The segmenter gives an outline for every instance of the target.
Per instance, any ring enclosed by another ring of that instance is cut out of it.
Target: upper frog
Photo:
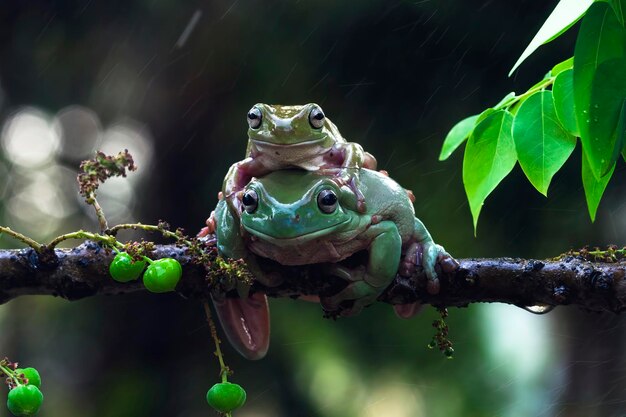
[[[443,249],[435,244],[421,221],[415,217],[413,206],[405,190],[397,183],[382,173],[362,168],[359,173],[360,189],[368,202],[365,212],[358,211],[358,197],[349,186],[336,183],[332,176],[322,176],[302,170],[284,170],[253,180],[244,188],[242,199],[243,212],[237,217],[228,210],[224,200],[220,201],[215,211],[218,249],[223,256],[236,259],[244,258],[256,280],[270,287],[280,284],[282,277],[263,271],[258,264],[258,257],[269,258],[283,265],[298,265],[324,264],[328,274],[344,279],[348,282],[344,289],[329,297],[322,297],[321,301],[326,310],[339,312],[345,315],[355,314],[376,300],[397,274],[410,275],[407,265],[422,265],[429,279],[429,292],[437,293],[439,285],[434,266]],[[255,356],[256,352],[248,347],[246,340],[264,340],[264,335],[247,325],[245,331],[240,327],[246,324],[246,299],[230,302],[237,303],[237,309],[218,307],[218,312],[231,341],[246,357]],[[363,250],[367,255],[359,265],[341,263],[347,258]],[[253,301],[256,306],[261,302],[257,295]],[[263,322],[257,313],[255,320]]]
[[[320,169],[324,163],[323,159],[335,145],[347,143],[336,127],[324,114],[321,108],[316,104],[297,105],[291,106],[270,105],[259,103],[252,107],[247,116],[249,142],[246,156],[252,156],[263,159],[264,165],[269,168],[278,169],[288,164],[312,171]]]
[[[232,165],[224,180],[223,191],[229,205],[238,213],[241,209],[240,192],[253,177],[259,177],[274,171],[287,168],[299,168],[309,171],[317,171],[324,175],[325,169],[342,168],[334,171],[334,179],[339,183],[348,183],[357,196],[360,211],[364,211],[365,203],[359,189],[357,173],[360,168],[376,169],[376,159],[356,143],[348,142],[344,139],[335,125],[327,118],[319,105],[312,103],[304,105],[271,105],[259,103],[253,106],[247,114],[248,132],[249,137],[245,159]]]

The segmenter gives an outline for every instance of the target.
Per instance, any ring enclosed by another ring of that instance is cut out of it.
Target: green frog
[[[287,106],[258,103],[251,108],[247,115],[248,128],[248,142],[245,159],[232,165],[225,178],[223,185],[223,193],[230,207],[236,213],[241,212],[240,192],[253,177],[260,177],[271,172],[287,168],[299,168],[309,171],[317,171],[323,176],[328,168],[335,172],[335,180],[348,184],[357,196],[358,211],[365,212],[365,202],[358,185],[358,169],[363,168],[376,169],[376,159],[358,144],[346,141],[337,128],[325,115],[320,106],[314,103]]]
[[[436,245],[422,222],[416,218],[412,203],[404,188],[383,173],[367,169],[359,169],[360,189],[367,201],[366,212],[358,210],[358,197],[350,186],[335,182],[333,174],[324,177],[305,170],[282,170],[254,179],[244,187],[241,201],[243,210],[239,216],[233,215],[224,199],[219,202],[215,212],[217,245],[221,255],[229,258],[244,259],[256,280],[268,287],[279,285],[283,278],[275,273],[265,273],[258,265],[258,258],[268,258],[283,265],[300,266],[323,263],[328,274],[344,279],[347,285],[336,294],[319,299],[325,310],[343,315],[353,315],[376,300],[398,273],[409,277],[417,265],[423,267],[428,279],[428,292],[435,294],[439,292],[439,282],[435,268],[438,257],[446,253],[440,246]],[[218,314],[232,343],[246,358],[257,359],[266,353],[269,342],[269,315],[265,295],[256,292],[249,298],[225,299],[216,303]],[[368,255],[362,265],[347,265],[340,262],[362,250]],[[406,305],[397,307],[396,312],[402,316],[411,316],[417,309]]]

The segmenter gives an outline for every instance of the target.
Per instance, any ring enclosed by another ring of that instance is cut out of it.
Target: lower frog
[[[258,257],[271,259],[283,265],[293,266],[316,264],[324,264],[328,274],[345,279],[348,285],[336,294],[319,299],[325,310],[343,315],[353,315],[376,300],[398,273],[410,273],[405,266],[414,262],[401,262],[402,257],[418,254],[422,257],[418,261],[428,278],[428,291],[434,294],[439,292],[439,282],[435,268],[438,256],[446,253],[435,243],[420,220],[416,218],[413,206],[404,188],[384,174],[369,169],[360,169],[360,190],[368,202],[366,212],[361,212],[358,207],[358,197],[348,185],[339,185],[332,178],[301,170],[286,170],[274,172],[264,177],[252,180],[243,190],[242,203],[244,209],[240,217],[234,217],[227,207],[225,200],[220,201],[215,212],[218,249],[223,256],[245,260],[254,276],[260,283],[270,287],[279,285],[282,279],[279,275],[266,273],[257,265]],[[248,300],[239,299],[218,305],[218,312],[232,343],[244,356],[256,358],[258,346],[267,351],[268,336],[246,324],[245,318]],[[341,265],[341,261],[361,251],[367,252],[367,260],[358,267]],[[256,294],[250,301],[252,313],[267,310],[258,305],[265,299]],[[396,312],[406,316],[411,309],[399,308]]]

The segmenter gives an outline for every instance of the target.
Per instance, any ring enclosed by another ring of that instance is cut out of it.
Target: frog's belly
[[[287,246],[280,246],[264,241],[257,240],[249,243],[248,247],[250,251],[259,256],[272,259],[283,265],[303,265],[330,262],[338,262],[350,256],[355,253],[368,248],[370,243],[370,239],[365,240],[356,238],[345,242],[322,240],[313,240],[299,245]]]

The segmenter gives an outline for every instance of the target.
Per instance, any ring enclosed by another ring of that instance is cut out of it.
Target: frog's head
[[[285,106],[279,105],[270,105],[259,103],[251,108],[247,115],[247,119],[249,127],[248,134],[251,141],[258,145],[284,145],[323,146],[327,149],[334,144],[339,133],[335,125],[326,118],[320,106],[313,103],[302,105]]]
[[[251,181],[243,191],[243,211],[241,217],[242,226],[254,236],[278,245],[290,245],[303,243],[312,239],[318,239],[347,229],[355,214],[356,196],[346,187],[340,187],[332,179],[302,170],[285,170],[272,173],[262,178]]]

